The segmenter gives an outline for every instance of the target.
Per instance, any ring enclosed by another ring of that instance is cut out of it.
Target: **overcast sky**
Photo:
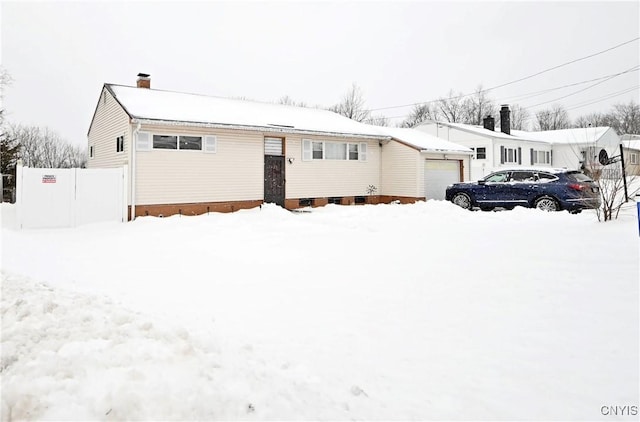
[[[1,2],[1,62],[14,81],[5,91],[3,106],[10,122],[47,126],[75,144],[86,145],[86,135],[103,83],[135,85],[137,72],[151,73],[152,88],[228,97],[243,97],[260,101],[275,101],[284,95],[311,105],[329,106],[339,101],[354,82],[362,88],[368,108],[377,109],[437,99],[451,91],[469,93],[482,84],[484,88],[494,87],[615,46],[640,37],[640,1],[619,2],[437,2],[433,1],[319,2]],[[639,72],[634,70],[567,98],[560,98],[598,82],[585,83],[527,98],[527,94],[627,71],[639,65],[640,45],[638,40],[607,52],[490,92],[489,96],[498,103],[520,104],[533,112],[557,103],[564,105],[572,117],[597,111],[607,112],[614,103],[639,101]],[[406,115],[411,107],[382,109],[374,113],[393,117]]]

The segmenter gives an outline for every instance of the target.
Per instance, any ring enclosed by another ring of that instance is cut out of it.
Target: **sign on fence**
[[[97,222],[116,221],[127,221],[127,199],[126,195],[127,167],[108,169],[48,169],[17,166],[16,200],[17,222],[19,228],[45,228],[68,227]]]

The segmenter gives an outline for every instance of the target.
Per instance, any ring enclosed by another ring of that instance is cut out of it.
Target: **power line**
[[[618,48],[630,43],[637,41],[640,37],[635,38],[609,48],[559,65],[549,68],[528,76],[509,82],[489,88],[472,93],[455,96],[446,99],[456,99],[492,90],[506,86],[529,79],[542,74],[580,61],[585,60]],[[367,111],[375,111],[405,107],[431,103],[435,102],[440,100],[430,100],[426,101],[402,105],[370,109]]]
[[[617,76],[628,73],[638,71],[640,68],[640,66],[629,70],[589,80],[574,83],[561,86],[533,92],[513,96],[505,97],[501,100],[496,102],[501,103],[508,102],[506,101],[522,97],[521,100],[524,100],[550,92],[570,87],[584,84],[597,81],[608,78],[612,76]]]
[[[557,98],[552,100],[547,101],[530,106],[525,108],[533,108],[542,105],[546,104],[566,98],[585,91],[610,80],[622,74],[629,72],[633,70],[637,70],[640,66],[635,66],[620,74],[611,76],[602,81],[598,82],[587,87],[566,95]]]
[[[640,85],[629,87],[623,90],[614,92],[601,97],[572,105],[564,109],[568,111],[597,103],[638,89]],[[387,119],[406,118],[407,114],[391,116],[386,116]],[[525,120],[527,121],[535,118],[535,115],[530,114],[530,116]],[[528,109],[531,107],[523,107],[523,109]]]

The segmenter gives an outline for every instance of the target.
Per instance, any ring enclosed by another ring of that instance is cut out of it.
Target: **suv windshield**
[[[583,173],[578,171],[573,171],[575,172],[567,172],[567,176],[570,180],[578,182],[590,182],[593,180],[592,179]]]

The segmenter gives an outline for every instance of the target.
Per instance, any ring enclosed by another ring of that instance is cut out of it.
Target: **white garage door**
[[[445,195],[446,187],[451,184],[456,182],[460,182],[460,162],[456,160],[426,160],[425,165],[425,195],[426,199],[437,199],[441,200],[445,199]]]

